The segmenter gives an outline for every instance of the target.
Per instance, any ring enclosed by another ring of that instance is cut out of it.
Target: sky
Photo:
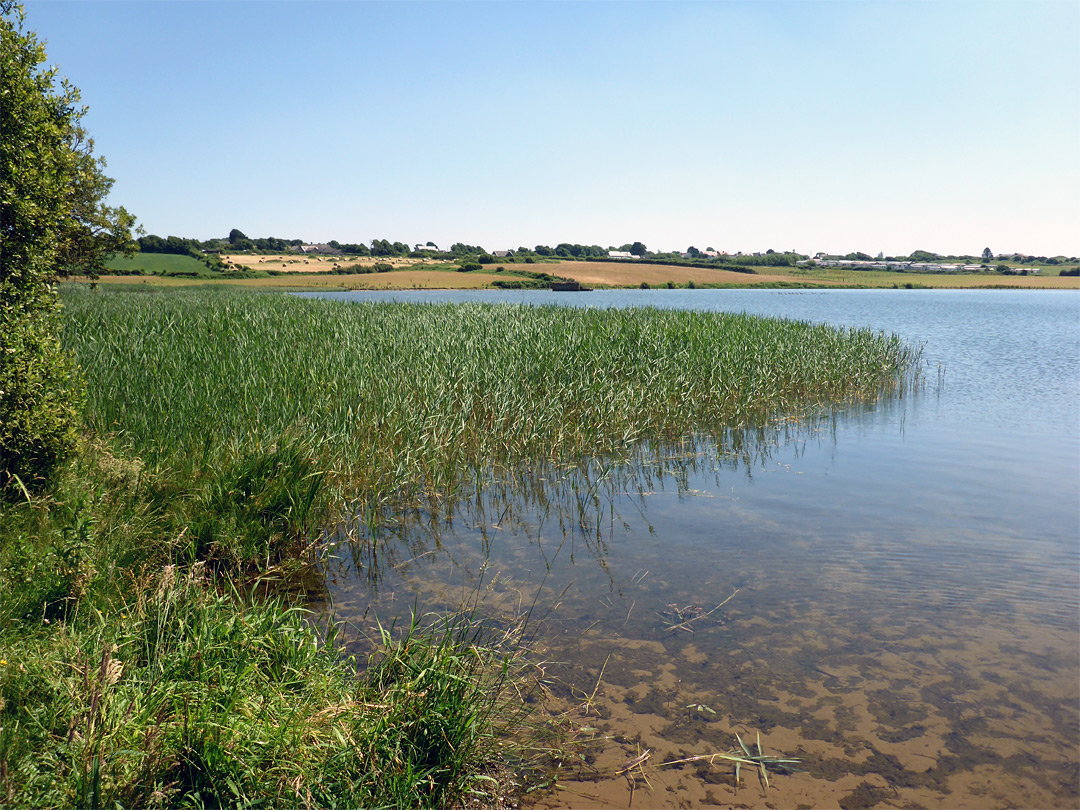
[[[109,204],[126,206],[148,233],[210,239],[238,228],[248,236],[346,242],[467,243],[495,250],[564,242],[613,246],[641,240],[650,250],[703,249],[758,251],[979,254],[983,251],[1075,256],[1080,248],[1080,2],[644,2],[121,2],[25,0],[27,26],[47,42],[48,59],[83,92],[86,126],[115,181]]]

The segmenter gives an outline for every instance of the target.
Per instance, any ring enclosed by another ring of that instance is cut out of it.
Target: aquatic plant
[[[360,497],[375,505],[431,493],[449,494],[479,471],[537,460],[624,455],[642,441],[675,440],[695,431],[717,436],[834,404],[870,400],[910,384],[919,354],[894,335],[729,314],[649,309],[610,310],[502,305],[355,304],[216,289],[149,294],[66,290],[66,338],[89,382],[87,422],[98,434],[116,437],[148,464],[183,470],[196,482],[246,456],[264,454],[288,434],[326,475],[322,492],[329,500]]]
[[[759,731],[757,735],[755,754],[751,750],[736,731],[735,735],[738,745],[725,752],[693,756],[661,763],[656,767],[664,767],[703,761],[713,765],[717,760],[733,763],[736,784],[739,780],[741,766],[746,765],[758,770],[765,787],[769,787],[768,765],[783,772],[797,772],[798,768],[793,767],[801,761],[795,758],[787,758],[764,754]]]

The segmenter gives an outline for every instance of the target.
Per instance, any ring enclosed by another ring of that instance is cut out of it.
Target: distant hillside
[[[157,253],[138,253],[131,258],[116,256],[107,263],[108,270],[115,274],[156,275],[201,277],[221,275],[210,270],[205,262],[188,255]]]

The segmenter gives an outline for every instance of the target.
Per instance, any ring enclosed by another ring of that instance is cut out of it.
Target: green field
[[[205,276],[211,273],[204,262],[187,255],[152,253],[136,253],[133,257],[115,256],[107,262],[108,269],[116,274],[173,275],[188,275]]]

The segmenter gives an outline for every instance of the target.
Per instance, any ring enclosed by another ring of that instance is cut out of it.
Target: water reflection
[[[455,498],[430,501],[343,524],[329,574],[336,613],[361,630],[407,616],[411,611],[453,611],[468,602],[497,629],[533,608],[533,642],[551,692],[550,710],[570,710],[598,741],[563,778],[564,789],[538,799],[540,806],[625,806],[633,794],[641,806],[747,804],[871,806],[900,800],[922,806],[966,804],[1068,806],[1076,794],[1075,603],[1049,623],[1045,609],[1063,575],[1047,576],[1055,560],[1031,560],[1005,535],[946,525],[942,515],[921,514],[907,522],[893,514],[854,521],[821,472],[843,459],[851,413],[771,427],[722,446],[714,436],[640,447],[623,459],[584,459],[573,465],[539,464],[511,471],[487,470]],[[756,785],[736,785],[731,770],[698,763],[647,771],[651,787],[616,772],[645,749],[659,762],[728,749],[734,731],[761,735],[766,749],[802,758],[807,774],[778,777],[767,792]],[[899,442],[901,402],[861,409],[860,422],[888,417],[888,439]],[[1022,587],[1003,586],[1002,569],[1013,571]]]
[[[332,534],[333,560],[329,567],[336,581],[363,580],[376,599],[379,585],[410,567],[425,569],[447,564],[458,574],[474,580],[491,562],[507,553],[498,543],[534,547],[547,575],[558,557],[565,552],[571,565],[585,557],[607,571],[606,558],[619,529],[628,530],[630,518],[655,535],[647,514],[651,495],[673,492],[679,499],[708,495],[701,488],[707,481],[717,488],[734,472],[751,481],[758,469],[765,469],[780,446],[798,459],[808,443],[834,443],[838,411],[832,410],[800,420],[776,420],[766,426],[738,429],[722,428],[709,435],[691,435],[676,441],[638,443],[619,458],[583,458],[573,463],[540,462],[474,472],[467,484],[451,495],[430,495],[408,502],[360,503]],[[845,413],[865,412],[869,406],[853,405]]]
[[[966,339],[964,353],[947,355],[947,377],[913,396],[733,437],[723,434],[635,448],[624,458],[481,472],[456,497],[376,511],[363,509],[338,533],[339,546],[327,572],[337,614],[362,629],[414,610],[453,610],[470,599],[496,625],[535,605],[534,646],[551,694],[551,710],[568,710],[599,742],[561,776],[561,788],[536,799],[540,806],[787,806],[1074,807],[1080,797],[1078,679],[1080,652],[1080,517],[1077,490],[1075,304],[1059,318],[1072,332],[1039,336],[1048,319],[1037,306],[1021,331],[1041,347],[1067,343],[1049,379],[1011,379],[1002,406],[993,405],[997,363],[1020,367],[1025,358],[981,355],[982,333],[1005,327],[980,325],[973,311],[935,321],[912,295],[906,319],[934,336],[933,357]],[[729,749],[736,731],[752,739],[759,731],[766,751],[800,757],[807,774],[777,776],[770,788],[704,762],[657,769],[655,763]],[[646,751],[648,783],[618,771]],[[1029,303],[997,307],[992,311],[1015,320]],[[1029,402],[1024,386],[1061,397]],[[1049,411],[1048,421],[1004,417]]]

